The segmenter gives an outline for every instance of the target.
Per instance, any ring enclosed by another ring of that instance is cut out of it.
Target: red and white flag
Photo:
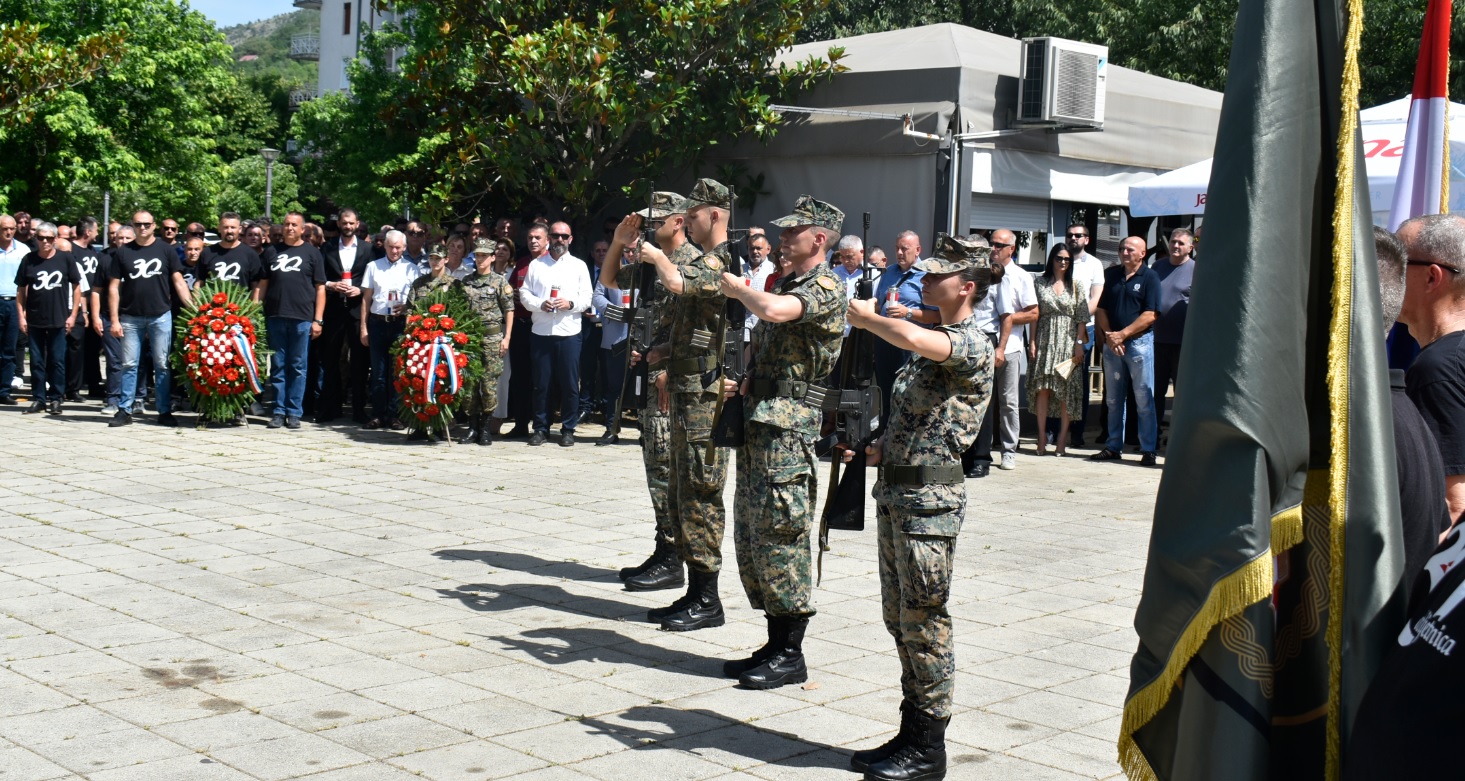
[[[1447,91],[1449,55],[1451,0],[1429,0],[1418,57],[1410,111],[1389,220],[1389,230],[1396,230],[1400,224],[1411,217],[1442,213],[1448,210],[1449,160],[1447,129],[1449,106]]]

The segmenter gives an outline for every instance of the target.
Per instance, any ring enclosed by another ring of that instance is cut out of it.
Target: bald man
[[[1144,467],[1157,465],[1158,425],[1154,395],[1154,338],[1151,330],[1160,309],[1161,282],[1154,270],[1145,266],[1146,242],[1141,237],[1129,237],[1122,242],[1119,254],[1121,263],[1105,270],[1103,288],[1096,313],[1097,333],[1102,344],[1108,408],[1108,438],[1105,448],[1089,458],[1097,461],[1120,460],[1123,447],[1126,396],[1133,387],[1139,419],[1139,436]]]

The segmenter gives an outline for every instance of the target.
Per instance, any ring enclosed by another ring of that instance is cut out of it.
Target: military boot
[[[938,781],[945,778],[947,769],[947,757],[944,739],[945,730],[951,719],[936,719],[920,711],[915,711],[911,718],[910,736],[907,743],[885,759],[871,764],[865,771],[865,781]]]
[[[726,661],[723,666],[724,676],[733,679],[738,679],[744,673],[764,663],[776,650],[782,629],[781,624],[782,619],[771,616],[765,616],[768,627],[768,641],[760,648],[754,651],[750,657],[745,659]]]
[[[673,544],[664,542],[658,537],[653,552],[638,566],[621,568],[618,572],[618,577],[623,581],[640,574],[657,562],[665,548],[671,548],[674,555],[675,551]]]
[[[481,446],[488,446],[493,443],[495,426],[490,422],[490,418],[486,416],[481,416],[478,421],[477,444]]]
[[[695,571],[692,571],[692,576],[685,593],[668,606],[648,610],[648,620],[654,623],[659,623],[668,616],[679,613],[683,610],[697,598],[698,584]]]
[[[683,564],[672,545],[661,545],[660,554],[652,564],[640,573],[625,580],[626,591],[650,591],[684,587],[685,583]]]
[[[850,768],[856,772],[865,772],[869,766],[884,760],[909,743],[915,709],[908,700],[902,700],[900,707],[900,727],[897,733],[893,738],[877,748],[854,752],[851,757]]]
[[[780,617],[778,624],[779,629],[774,651],[763,663],[743,673],[739,678],[740,685],[754,689],[770,689],[793,683],[802,683],[808,680],[807,670],[802,650],[802,641],[809,621],[807,617],[790,617]]]
[[[476,440],[481,429],[483,417],[474,415],[468,417],[469,427],[461,441],[465,443],[470,443]]]
[[[661,629],[665,631],[692,631],[697,629],[722,626],[725,622],[725,616],[718,592],[718,572],[702,572],[690,568],[690,578],[688,594],[691,598],[680,611],[664,616],[661,621]]]

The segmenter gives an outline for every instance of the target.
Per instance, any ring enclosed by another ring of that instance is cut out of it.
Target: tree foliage
[[[116,32],[100,33],[80,38],[63,45],[55,40],[47,33],[44,25],[22,21],[0,23],[0,72],[6,75],[0,82],[0,127],[13,127],[28,120],[46,95],[54,90],[71,87],[86,81],[99,69],[119,59],[123,50],[123,36]]]
[[[265,199],[267,184],[267,164],[257,152],[252,152],[228,165],[222,180],[222,188],[218,198],[218,211],[232,211],[251,219],[266,215],[272,223],[281,223],[289,211],[305,211],[299,200],[300,190],[295,168],[282,159],[274,164],[271,194],[271,214],[265,214]]]
[[[832,0],[800,33],[801,40],[812,41],[943,22],[953,22],[1011,37],[1054,36],[1108,45],[1113,63],[1216,90],[1224,90],[1238,0],[1136,0],[1120,3],[1109,0],[1068,0],[1060,4],[1045,0]],[[1397,99],[1410,91],[1426,5],[1422,0],[1371,0],[1365,5],[1361,105],[1369,106]],[[1455,14],[1451,44],[1451,95],[1465,96],[1465,15]]]
[[[360,204],[370,192],[407,206],[415,201],[434,214],[461,213],[487,204],[590,219],[619,191],[615,182],[647,181],[672,165],[692,162],[707,146],[748,131],[772,134],[779,119],[768,105],[835,72],[841,52],[788,67],[773,67],[776,54],[791,44],[821,0],[574,0],[409,0],[396,4],[409,10],[402,27],[373,36],[366,55],[351,69],[352,99],[320,102],[299,113],[295,130],[321,156],[312,167],[312,180]],[[361,166],[362,142],[367,150],[380,150],[370,165]]]

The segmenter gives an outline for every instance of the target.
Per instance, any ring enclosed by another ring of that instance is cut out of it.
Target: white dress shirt
[[[1003,314],[1015,314],[1031,306],[1037,306],[1038,302],[1032,274],[1013,262],[1008,262],[1003,278],[997,289],[998,299],[998,310]],[[1024,350],[1027,324],[1013,326],[1007,342],[1005,352],[1009,355]]]
[[[520,302],[530,311],[532,320],[532,333],[543,336],[570,336],[580,333],[583,313],[591,307],[593,294],[587,262],[567,253],[558,259],[548,254],[531,261],[527,269],[524,282],[519,291]],[[559,299],[570,301],[570,309],[547,312],[540,310],[541,304],[551,298],[551,292],[557,288]]]
[[[351,244],[347,245],[343,240],[338,240],[338,249],[343,275],[350,274],[353,270],[356,257],[360,244],[355,238],[353,233]]]
[[[1085,250],[1073,259],[1073,279],[1076,290],[1081,291],[1087,301],[1093,286],[1103,287],[1104,281],[1104,267],[1101,261]],[[1087,321],[1089,325],[1094,325],[1095,316],[1090,314]]]
[[[407,296],[413,281],[422,274],[421,269],[404,255],[401,259],[394,263],[385,257],[379,258],[368,264],[359,286],[363,290],[372,290],[370,314],[391,315],[396,307],[405,305]]]

